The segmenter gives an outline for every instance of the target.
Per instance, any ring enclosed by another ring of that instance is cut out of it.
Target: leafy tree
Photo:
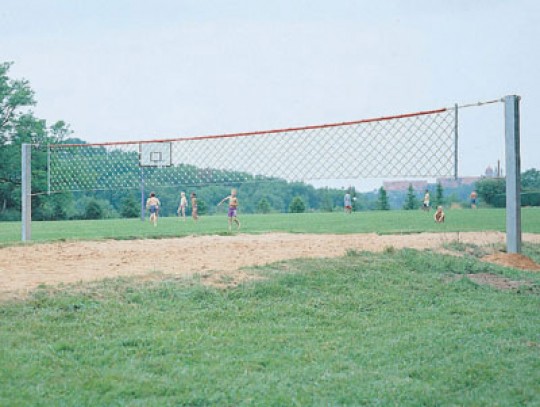
[[[439,182],[438,182],[436,187],[435,204],[436,206],[443,205],[444,203],[444,191],[441,183]]]
[[[87,219],[103,219],[104,215],[103,207],[100,204],[97,200],[93,199],[92,199],[90,200],[89,200],[84,211],[84,218]]]
[[[322,201],[320,205],[320,209],[324,212],[332,212],[334,208],[333,200],[332,199],[329,193],[328,188],[325,188],[323,195]]]
[[[257,211],[260,213],[266,214],[270,212],[271,211],[271,207],[266,197],[264,197],[258,202],[257,207]]]
[[[60,193],[54,194],[45,197],[32,215],[33,219],[46,220],[66,220],[74,217],[76,213],[74,206],[73,197],[72,193]]]
[[[476,188],[477,192],[480,197],[486,204],[493,205],[495,201],[495,197],[498,195],[504,194],[506,189],[506,184],[505,179],[501,178],[487,178],[476,182]]]
[[[521,174],[521,184],[523,189],[540,189],[540,171],[539,171],[534,168],[528,170]]]
[[[30,87],[28,81],[23,79],[19,80],[13,80],[8,77],[8,72],[13,63],[9,62],[0,63],[0,143],[4,144],[10,137],[10,131],[17,122],[22,108],[31,106],[35,104],[34,93]]]
[[[26,107],[35,105],[34,94],[27,80],[13,80],[7,76],[12,63],[0,63],[0,212],[12,210],[20,211],[20,204],[21,144],[26,143],[44,145],[57,142],[70,134],[69,126],[60,120],[49,128],[44,120],[36,118],[31,111],[22,111]],[[32,201],[33,219],[64,219],[70,216],[68,212],[73,210],[69,196],[63,193],[63,196],[53,195],[35,195]],[[32,193],[47,191],[47,153],[43,148],[32,148]]]
[[[304,202],[302,198],[299,196],[297,196],[293,198],[289,207],[289,212],[294,213],[301,213],[305,212],[306,207]]]
[[[403,208],[406,210],[413,210],[418,208],[419,207],[419,203],[415,195],[415,193],[412,184],[410,184],[408,188],[408,190],[406,200]]]
[[[378,197],[376,205],[376,209],[379,210],[389,210],[390,208],[389,204],[386,190],[382,187],[381,186],[378,192]]]
[[[199,215],[203,215],[207,213],[208,209],[208,205],[206,203],[204,199],[198,198],[197,201],[197,205],[198,213]]]
[[[141,209],[140,204],[131,193],[122,200],[121,211],[121,216],[125,218],[136,218],[140,216]]]

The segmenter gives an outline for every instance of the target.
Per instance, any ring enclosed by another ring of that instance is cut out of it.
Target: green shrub
[[[122,202],[121,212],[121,216],[125,218],[135,218],[140,216],[141,210],[139,202],[131,195],[127,195]]]
[[[521,193],[521,206],[540,206],[540,191],[529,191]],[[506,208],[506,194],[498,194],[493,197],[492,202],[493,206],[500,208]]]
[[[257,207],[257,212],[265,214],[270,213],[271,209],[271,207],[269,201],[265,198],[267,197],[264,197],[258,202]]]
[[[93,220],[96,219],[103,219],[104,217],[104,212],[103,208],[97,200],[89,200],[85,208],[85,219]]]
[[[294,197],[289,207],[289,212],[294,213],[301,213],[305,212],[305,204],[301,197],[299,196],[295,196],[297,197]]]

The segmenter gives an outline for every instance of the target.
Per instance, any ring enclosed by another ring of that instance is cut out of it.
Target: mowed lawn
[[[166,278],[150,281],[123,279],[52,289],[44,287],[28,300],[0,305],[0,406],[329,406],[388,405],[411,406],[499,406],[540,405],[540,275],[483,263],[470,256],[459,257],[390,248],[380,254],[350,251],[346,257],[328,260],[295,260],[247,270],[260,278],[245,285],[223,289],[203,286],[198,278],[175,280]],[[489,273],[520,282],[521,288],[505,291],[474,283],[467,274]],[[540,260],[540,246],[526,245],[531,256]]]
[[[434,224],[432,211],[428,213],[420,210],[410,211],[377,211],[359,212],[348,215],[340,212],[328,213],[246,215],[239,214],[242,225],[241,233],[285,232],[298,233],[378,233],[382,234],[399,233],[473,231],[506,231],[505,209],[458,210],[446,210],[447,218],[445,224]],[[157,227],[153,227],[148,221],[143,222],[139,219],[119,219],[87,221],[32,222],[32,241],[75,240],[114,238],[119,239],[152,238],[208,234],[217,234],[228,233],[226,214],[208,216],[202,216],[196,224],[189,217],[184,223],[177,217],[161,218]],[[0,222],[0,244],[13,244],[21,241],[21,222]],[[522,208],[522,228],[524,232],[540,233],[540,208]]]
[[[41,287],[27,300],[0,303],[0,406],[34,405],[93,406],[298,406],[356,405],[444,406],[467,405],[489,406],[540,405],[540,273],[521,271],[480,262],[475,256],[478,249],[463,251],[464,257],[445,256],[427,251],[395,250],[390,247],[380,254],[352,251],[342,258],[286,261],[244,271],[258,277],[245,285],[217,288],[203,285],[201,276],[183,279],[157,275],[146,281],[128,278],[56,287]],[[299,233],[413,233],[425,231],[476,231],[505,229],[505,210],[484,209],[480,210],[449,210],[446,224],[434,224],[431,213],[419,211],[361,212],[348,216],[342,213],[278,214],[241,216],[244,233],[280,231]],[[226,216],[203,217],[198,224],[173,218],[161,219],[157,228],[137,220],[33,222],[34,241],[113,238],[126,239],[227,233]],[[470,276],[479,273],[503,277],[519,283],[519,288],[503,290],[475,283]],[[16,244],[20,239],[20,223],[0,223],[0,244]],[[524,207],[522,221],[524,232],[540,233],[540,210]],[[540,263],[540,245],[524,244],[524,253]],[[454,244],[448,249],[461,250],[463,245]],[[224,275],[223,285],[232,282]]]

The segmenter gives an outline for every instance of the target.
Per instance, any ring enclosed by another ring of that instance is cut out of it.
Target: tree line
[[[212,214],[217,211],[216,204],[230,193],[231,188],[237,188],[242,213],[300,212],[313,211],[330,212],[343,209],[344,188],[316,188],[303,182],[288,182],[282,179],[246,178],[245,174],[222,173],[222,183],[211,185],[181,185],[173,187],[153,187],[151,176],[147,181],[147,190],[117,189],[47,194],[47,173],[48,157],[45,149],[36,148],[32,154],[32,215],[34,220],[90,219],[140,216],[142,204],[151,191],[155,191],[162,203],[162,216],[172,216],[176,214],[181,191],[197,194],[200,214]],[[86,144],[84,140],[72,137],[73,133],[68,124],[61,120],[49,124],[43,119],[36,117],[31,109],[36,104],[35,95],[27,80],[12,79],[8,76],[12,63],[0,63],[0,220],[19,220],[21,208],[21,145],[27,143],[42,146],[53,144]],[[353,198],[353,210],[417,209],[421,203],[422,193],[413,190],[411,186],[407,192],[387,192],[382,187],[377,191],[366,193],[357,193],[353,187],[348,189]],[[486,204],[497,206],[505,192],[504,179],[486,179],[477,183],[478,194]],[[440,184],[429,187],[436,204],[447,204],[467,201],[472,186],[445,191]],[[522,175],[522,187],[530,204],[540,205],[540,173],[533,168]],[[100,175],[100,177],[134,177],[131,173]],[[195,172],[199,169],[183,166],[182,173]],[[244,179],[248,182],[226,182],[235,179]],[[116,159],[120,161],[127,158],[119,153]],[[162,169],[170,172],[174,179],[173,169]]]
[[[73,133],[68,124],[61,120],[49,125],[46,120],[36,117],[31,108],[36,104],[35,94],[27,80],[10,78],[9,73],[12,63],[0,63],[0,220],[19,220],[21,208],[21,145],[27,143],[40,146],[52,144],[85,144],[84,140],[72,137]],[[247,213],[254,213],[314,211],[332,211],[341,207],[344,193],[340,188],[316,188],[300,182],[292,183],[277,179],[264,179],[243,183],[234,183],[211,185],[165,187],[155,191],[163,203],[162,214],[166,216],[174,215],[178,206],[180,191],[195,192],[199,199],[199,212],[211,214],[216,211],[216,205],[224,196],[228,195],[232,187],[237,188],[241,198],[242,212]],[[142,202],[152,187],[152,179],[148,179],[148,187],[143,197],[140,190],[103,190],[47,194],[47,151],[41,147],[32,150],[32,216],[34,220],[89,219],[112,217],[135,217],[140,215]],[[130,174],[111,174],[103,176],[130,176]],[[235,179],[229,174],[224,174],[224,178]],[[124,159],[120,154],[118,160]]]

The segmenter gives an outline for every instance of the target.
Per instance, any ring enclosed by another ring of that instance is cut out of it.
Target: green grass
[[[448,210],[446,223],[436,225],[432,218],[433,212],[427,213],[420,211],[377,211],[361,212],[348,215],[340,213],[272,214],[264,215],[241,215],[243,233],[259,233],[280,231],[295,233],[378,233],[382,234],[399,233],[473,231],[505,231],[505,209],[484,209],[476,211],[468,210]],[[32,222],[32,240],[37,242],[75,239],[88,240],[110,238],[118,239],[153,238],[207,234],[227,233],[227,220],[225,215],[218,216],[203,216],[196,225],[189,219],[184,223],[178,218],[161,218],[157,229],[148,222],[142,222],[137,219],[122,219],[87,221]],[[21,224],[17,222],[2,222],[0,226],[0,244],[14,244],[21,240]],[[522,228],[524,232],[540,233],[540,208],[522,208]]]
[[[472,256],[460,258],[410,250],[389,250],[381,254],[349,251],[346,257],[329,260],[302,260],[283,262],[250,270],[266,279],[226,290],[203,287],[197,279],[144,282],[122,279],[50,290],[45,287],[27,301],[0,305],[0,405],[128,406],[231,405],[281,406],[306,405],[495,406],[540,405],[540,275],[481,263]],[[525,282],[518,291],[499,291],[456,276],[479,272],[497,274]],[[540,253],[540,246],[527,245],[528,250]]]

